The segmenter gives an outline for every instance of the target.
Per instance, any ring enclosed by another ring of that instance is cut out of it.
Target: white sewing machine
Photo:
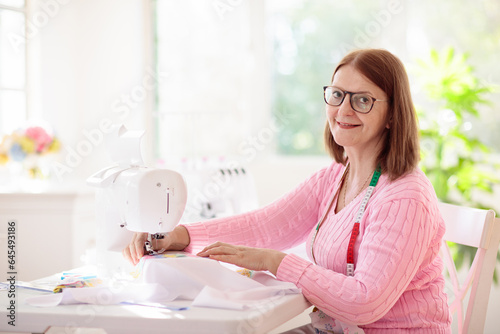
[[[181,220],[187,200],[187,190],[185,182],[181,175],[173,170],[150,168],[144,166],[140,146],[143,131],[129,131],[123,126],[118,126],[106,139],[108,153],[115,164],[99,171],[87,179],[87,184],[96,187],[96,216],[97,224],[96,251],[98,275],[102,277],[112,277],[115,273],[129,271],[130,267],[123,258],[121,252],[131,241],[134,232],[149,232],[149,240],[146,244],[146,249],[150,254],[154,253],[150,247],[152,238],[162,239],[165,232],[171,231]]]

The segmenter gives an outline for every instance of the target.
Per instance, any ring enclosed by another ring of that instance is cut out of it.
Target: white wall
[[[259,159],[250,164],[249,168],[253,175],[255,182],[259,201],[259,205],[266,205],[279,198],[305,180],[315,172],[331,163],[330,157],[286,157],[268,156],[267,158]]]

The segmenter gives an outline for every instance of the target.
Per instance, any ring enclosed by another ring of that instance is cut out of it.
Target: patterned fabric
[[[63,291],[63,289],[70,288],[79,288],[90,287],[94,287],[98,286],[102,284],[102,280],[97,278],[91,278],[87,279],[78,279],[70,282],[62,283],[56,286],[53,290],[54,293],[59,293]]]

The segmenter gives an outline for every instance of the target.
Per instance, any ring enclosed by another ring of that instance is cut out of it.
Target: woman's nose
[[[338,112],[339,114],[350,115],[354,114],[355,112],[352,107],[351,105],[350,98],[350,94],[346,94],[344,98],[344,99],[339,107]]]

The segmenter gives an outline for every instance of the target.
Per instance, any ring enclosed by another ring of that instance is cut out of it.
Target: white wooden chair
[[[458,333],[462,334],[483,333],[486,318],[486,314],[500,240],[500,218],[495,218],[494,210],[484,210],[442,203],[438,204],[447,229],[443,239],[442,255],[452,283],[454,292],[454,301],[450,295],[450,310],[455,318],[456,312],[458,323]],[[477,251],[466,278],[462,285],[459,281],[451,253],[446,241],[476,247]],[[463,301],[470,289],[469,298],[464,318]]]

